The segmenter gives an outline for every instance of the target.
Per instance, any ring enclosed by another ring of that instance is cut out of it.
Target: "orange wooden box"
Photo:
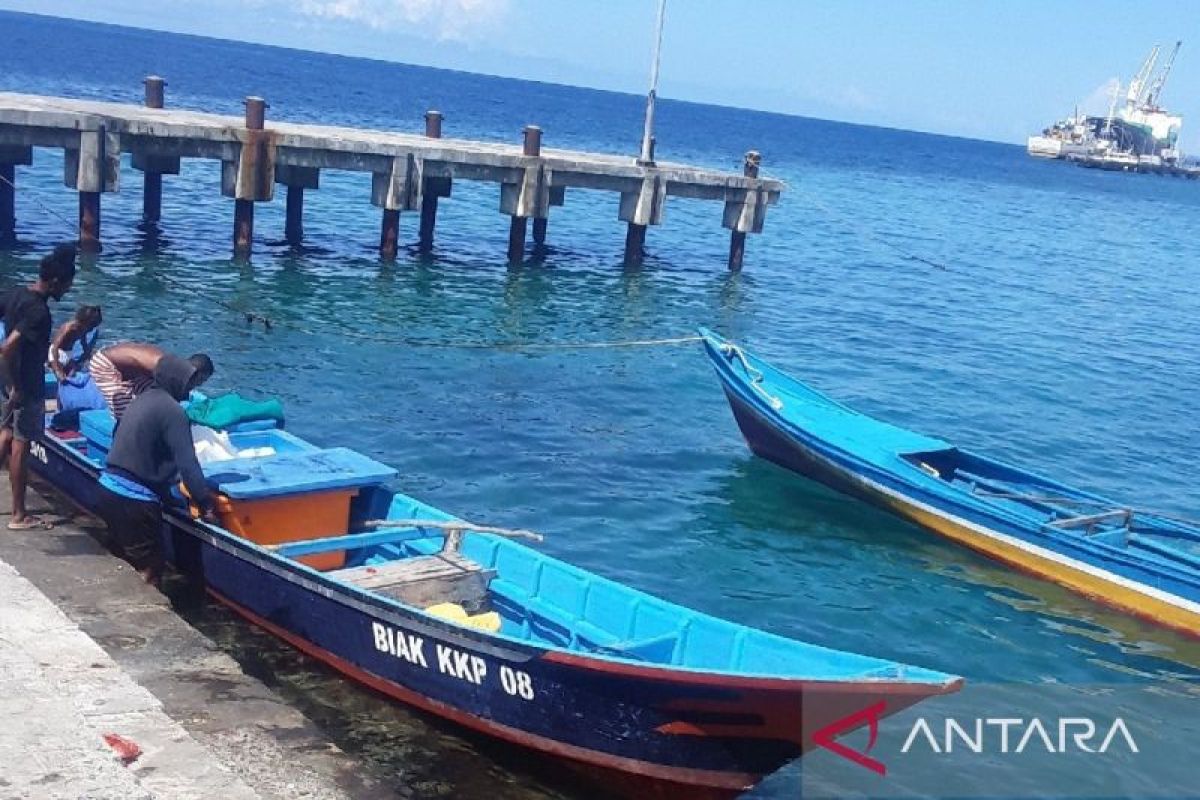
[[[298,495],[249,500],[235,500],[219,494],[216,508],[223,527],[257,544],[270,545],[343,535],[348,532],[351,500],[357,493],[358,489],[344,489]],[[345,551],[340,550],[300,557],[296,560],[320,570],[340,569],[345,563]]]

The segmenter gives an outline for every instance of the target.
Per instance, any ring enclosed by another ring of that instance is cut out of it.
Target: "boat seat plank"
[[[397,599],[420,608],[450,602],[465,605],[477,604],[486,594],[488,582],[496,575],[495,570],[487,569],[458,553],[442,553],[434,555],[406,558],[381,564],[347,568],[327,573],[330,577],[373,593]]]
[[[1132,514],[1128,509],[1117,509],[1100,513],[1077,516],[1053,520],[1046,524],[1050,527],[1065,529],[1083,527],[1089,527],[1108,522],[1121,522],[1123,527],[1128,527]]]

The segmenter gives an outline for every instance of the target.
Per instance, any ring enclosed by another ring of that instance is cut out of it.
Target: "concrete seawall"
[[[9,531],[0,525],[0,720],[0,798],[192,798],[242,800],[303,797],[318,800],[346,800],[406,796],[405,790],[383,784],[333,744],[310,722],[175,614],[167,597],[143,583],[132,569],[108,553],[78,522],[60,514],[58,526],[48,531]],[[120,741],[106,742],[105,734],[115,734],[135,746],[137,757],[123,764]],[[56,514],[31,491],[32,506],[51,518]],[[0,508],[11,508],[7,478],[0,493]]]

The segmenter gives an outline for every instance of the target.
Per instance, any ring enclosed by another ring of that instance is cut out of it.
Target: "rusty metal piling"
[[[152,169],[145,169],[143,173],[143,222],[149,224],[156,224],[161,220],[162,172]],[[152,74],[144,79],[144,87],[145,93],[144,104],[147,108],[156,109],[163,109],[165,102],[165,79]]]
[[[80,191],[78,195],[79,203],[79,234],[78,243],[80,250],[87,252],[97,252],[101,249],[100,238],[101,213],[100,192]]]
[[[234,164],[226,163],[225,172],[232,173],[233,181],[232,193],[235,200],[234,229],[234,251],[236,255],[248,255],[252,248],[254,220],[254,203],[258,200],[269,200],[273,195],[273,166],[268,139],[265,132],[265,112],[267,104],[263,98],[249,95],[245,100],[245,130],[238,161]]]
[[[517,264],[523,260],[528,226],[529,212],[537,203],[537,199],[529,195],[539,193],[538,187],[529,188],[528,167],[525,178],[520,185],[513,184],[511,189],[506,186],[502,188],[502,210],[511,215],[508,249],[508,262]],[[528,158],[539,158],[541,153],[542,132],[540,127],[533,125],[526,125],[523,131],[523,155]],[[508,189],[506,198],[504,189]]]
[[[423,183],[422,202],[419,235],[419,248],[421,252],[429,252],[433,246],[439,200],[439,196],[448,196],[450,192],[450,179],[425,177]],[[425,137],[432,139],[441,139],[443,116],[441,112],[431,109],[425,113]]]
[[[400,213],[398,209],[385,209],[382,213],[380,245],[380,254],[385,259],[394,259],[398,253]]]

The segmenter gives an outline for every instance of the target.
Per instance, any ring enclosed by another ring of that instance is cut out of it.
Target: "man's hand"
[[[217,526],[221,526],[221,521],[217,515],[215,508],[209,507],[201,511],[200,520],[206,523]]]

